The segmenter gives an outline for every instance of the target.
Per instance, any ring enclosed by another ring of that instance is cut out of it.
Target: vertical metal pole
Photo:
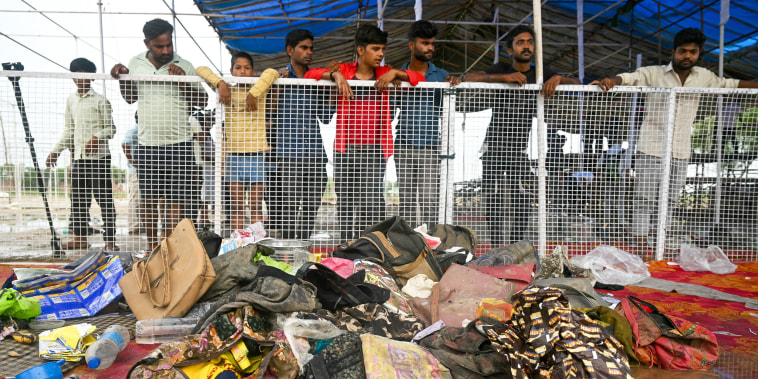
[[[723,131],[724,123],[723,100],[723,95],[718,95],[717,104],[717,139],[716,143],[717,169],[714,214],[713,224],[716,228],[720,222],[720,218],[722,194],[722,180],[723,158],[722,154],[723,146]],[[719,78],[723,78],[724,40],[725,25],[730,17],[729,12],[729,0],[721,0],[721,6],[719,30],[720,34],[719,39]]]
[[[578,59],[578,75],[580,82],[584,83],[584,30],[583,25],[584,21],[583,12],[583,0],[577,0],[577,37]]]
[[[661,11],[661,6],[660,2],[657,3],[658,11],[658,26],[657,24],[658,29],[657,33],[658,37],[658,65],[662,65],[662,42],[661,23],[661,19],[660,15]]]
[[[583,11],[583,0],[577,0],[577,25],[578,61],[579,79],[583,84],[584,78],[584,50],[583,27],[584,22]],[[579,162],[580,165],[579,170],[584,171],[584,147],[585,125],[583,121],[583,94],[581,91],[579,94],[578,112],[579,132],[579,153],[580,157]]]
[[[218,90],[216,90],[217,99],[216,110],[214,117],[214,132],[212,138],[214,145],[214,210],[213,221],[215,233],[222,235],[222,215],[223,211],[222,198],[222,194],[224,189],[222,179],[222,153],[223,145],[222,120],[224,112],[223,104],[218,99]]]
[[[547,211],[546,188],[546,163],[547,135],[546,126],[544,120],[544,98],[537,94],[537,114],[538,148],[538,175],[539,179],[538,194],[538,234],[539,244],[538,246],[539,256],[544,257],[546,254],[546,246],[547,242],[546,231]],[[536,82],[539,86],[543,84],[543,59],[542,36],[541,3],[540,0],[533,0],[534,23],[536,59],[535,57],[536,73]]]
[[[626,180],[628,173],[632,166],[632,158],[636,147],[637,135],[636,126],[638,114],[637,116],[638,93],[633,93],[630,111],[630,119],[628,127],[628,148],[624,156],[623,163],[620,168],[620,176],[622,180],[622,183],[626,183]],[[621,220],[626,220],[625,209],[626,211],[625,200],[619,206],[619,216]],[[642,54],[638,54],[636,65],[637,68],[641,67],[642,61]]]
[[[499,23],[499,7],[496,7],[494,16],[493,21],[495,28],[494,51],[494,55],[493,64],[497,64],[499,61],[500,48]]]
[[[103,20],[102,9],[102,1],[99,0],[97,4],[98,5],[99,21],[100,34],[101,56],[101,73],[105,73],[104,46]],[[102,84],[103,87],[102,92],[105,97],[106,95],[106,81],[104,80]]]
[[[173,23],[173,27],[174,33],[173,31],[174,41],[174,48],[175,52],[178,47],[178,42],[177,44],[178,38],[176,26],[176,14],[174,0],[172,0],[171,10],[172,12]]]
[[[672,155],[672,145],[676,107],[676,100],[677,92],[673,89],[669,89],[667,113],[666,118],[666,128],[664,136],[662,163],[663,170],[661,180],[659,192],[659,212],[655,260],[662,260],[664,255],[666,232],[666,227],[668,219],[669,195]]]
[[[441,140],[441,147],[446,150],[442,155],[446,157],[440,162],[440,183],[439,196],[440,200],[439,209],[438,222],[444,224],[453,224],[454,196],[454,177],[450,173],[451,157],[455,155],[454,144],[456,97],[456,89],[452,88],[443,93],[443,106],[441,123],[442,129]]]
[[[423,16],[423,0],[415,0],[414,8],[415,18],[416,21],[421,20]]]

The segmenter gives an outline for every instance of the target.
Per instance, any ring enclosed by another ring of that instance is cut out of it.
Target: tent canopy
[[[356,29],[362,23],[376,23],[379,15],[376,0],[354,1],[350,0],[320,1],[286,0],[195,0],[196,4],[230,50],[241,50],[255,54],[257,68],[282,67],[287,61],[283,39],[291,29],[302,28],[310,30],[316,36],[314,65],[322,65],[330,61],[350,61],[354,59],[353,37]],[[666,64],[670,60],[674,35],[683,28],[694,27],[702,29],[708,38],[702,64],[714,71],[718,70],[720,0],[679,0],[671,1],[637,0],[617,1],[584,1],[584,43],[585,81],[634,69],[637,54],[642,54],[643,65]],[[495,51],[493,43],[500,37],[500,60],[510,61],[502,37],[514,25],[521,22],[531,24],[532,1],[463,0],[456,2],[437,0],[423,0],[423,18],[436,23],[439,29],[437,51],[434,63],[455,74],[483,69],[493,63]],[[754,0],[731,0],[730,17],[725,30],[725,76],[743,79],[752,79],[758,77],[758,24],[758,2]],[[559,72],[576,76],[578,72],[577,17],[577,1],[547,0],[542,7],[544,62]],[[398,67],[409,59],[406,34],[410,23],[415,20],[414,1],[408,0],[387,1],[383,14],[383,27],[390,35],[386,63]]]

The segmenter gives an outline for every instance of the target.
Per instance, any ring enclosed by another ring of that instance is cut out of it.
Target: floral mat
[[[713,369],[713,373],[723,377],[740,378],[758,378],[758,321],[758,310],[748,308],[742,303],[709,299],[696,296],[678,294],[643,287],[628,286],[622,291],[602,291],[619,298],[632,295],[653,304],[664,313],[683,318],[704,326],[715,333],[720,347],[721,358]],[[667,261],[654,261],[648,263],[650,273],[655,278],[700,285],[735,295],[754,299],[758,299],[758,262],[738,264],[738,268],[734,274],[721,275],[708,272],[688,272]]]

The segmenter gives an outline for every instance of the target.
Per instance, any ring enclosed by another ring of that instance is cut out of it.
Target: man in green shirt
[[[166,236],[170,235],[172,229],[179,221],[182,214],[182,205],[189,200],[200,184],[196,179],[198,169],[194,161],[192,137],[192,130],[189,124],[189,117],[193,106],[204,108],[207,101],[207,94],[199,82],[146,81],[119,80],[121,95],[128,104],[138,102],[139,123],[138,142],[133,157],[137,170],[142,201],[141,218],[151,248],[158,243],[157,224],[159,214],[157,210],[162,198],[166,215]],[[118,80],[122,74],[195,76],[195,70],[191,63],[174,54],[172,39],[173,27],[165,20],[155,19],[146,23],[143,29],[146,51],[137,55],[130,60],[128,67],[117,63],[111,70],[111,75]]]
[[[72,185],[71,190],[71,225],[74,236],[74,240],[63,244],[62,249],[84,249],[88,248],[87,237],[89,205],[93,196],[101,208],[104,225],[105,249],[109,251],[119,250],[115,243],[115,209],[113,200],[111,176],[111,158],[108,142],[117,131],[112,119],[112,110],[110,102],[91,88],[91,79],[73,79],[77,87],[77,92],[69,96],[66,103],[64,133],[47,158],[46,163],[47,167],[54,167],[61,152],[73,146],[73,160],[71,172]],[[77,73],[96,73],[96,65],[85,58],[77,58],[70,63],[70,71]]]

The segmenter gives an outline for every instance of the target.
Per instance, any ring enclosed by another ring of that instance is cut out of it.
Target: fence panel
[[[480,251],[522,239],[539,242],[539,224],[544,223],[548,253],[557,244],[568,244],[572,253],[583,254],[603,242],[646,257],[674,258],[680,243],[718,244],[734,259],[756,259],[755,162],[758,91],[618,87],[606,94],[590,86],[564,86],[545,102],[547,207],[543,221],[538,212],[539,175],[536,106],[539,87],[464,82],[453,89],[442,83],[426,83],[378,92],[370,81],[351,81],[352,99],[341,98],[332,82],[281,78],[269,86],[257,78],[224,77],[231,99],[217,98],[216,89],[196,76],[125,76],[136,84],[137,97],[122,96],[118,82],[102,74],[13,73],[2,71],[0,77],[18,76],[26,113],[57,236],[66,243],[87,241],[91,249],[105,248],[115,230],[114,243],[126,250],[145,249],[170,230],[173,220],[186,216],[227,236],[238,227],[261,220],[273,237],[308,239],[326,248],[356,237],[362,229],[387,216],[401,215],[413,226],[442,222],[470,226],[480,238]],[[3,140],[0,173],[0,226],[3,257],[49,255],[51,237],[14,91],[10,83],[0,86],[0,116]],[[68,112],[74,124],[95,128],[93,118],[108,110],[75,94],[82,79],[92,79],[91,88],[109,101],[115,133],[99,125],[95,135],[104,140],[86,148],[92,136],[76,132],[61,146]],[[115,217],[102,208],[95,189],[102,181],[98,169],[109,174]],[[138,161],[137,170],[130,170],[123,144],[126,136],[132,159]],[[55,169],[45,167],[49,153],[60,151]],[[106,164],[102,166],[83,166],[89,160]],[[76,249],[67,256],[81,255],[86,249]],[[247,100],[251,89],[258,97]],[[144,189],[141,199],[135,189]]]

